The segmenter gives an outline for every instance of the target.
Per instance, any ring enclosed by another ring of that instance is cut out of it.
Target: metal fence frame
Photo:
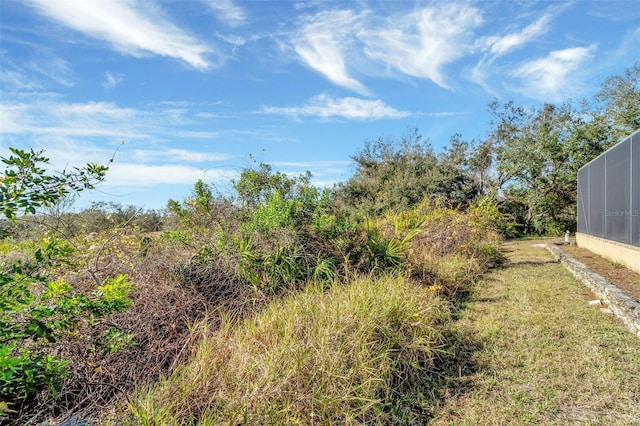
[[[609,240],[640,247],[640,129],[578,170],[578,197],[577,228],[578,232]]]

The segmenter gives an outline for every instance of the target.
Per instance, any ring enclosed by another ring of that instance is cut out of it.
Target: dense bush
[[[242,323],[227,321],[214,333],[206,328],[199,330],[200,339],[193,349],[191,361],[132,400],[129,407],[129,423],[143,425],[182,424],[416,424],[428,418],[433,393],[429,376],[437,367],[439,349],[443,343],[438,326],[447,317],[447,310],[433,293],[398,278],[382,277],[378,279],[362,278],[326,293],[313,286],[292,298],[274,302],[255,318]]]
[[[101,282],[92,274],[98,285],[89,293],[76,292],[63,276],[65,269],[72,267],[73,247],[65,241],[55,237],[46,239],[25,256],[3,259],[0,263],[0,370],[0,418],[19,411],[20,405],[43,390],[56,396],[62,387],[62,381],[70,361],[55,356],[50,349],[54,344],[78,329],[80,323],[91,324],[129,306],[128,294],[133,288],[125,275],[108,278]],[[11,148],[12,156],[1,160],[7,166],[0,184],[0,210],[9,219],[15,221],[19,215],[35,215],[38,208],[52,206],[67,194],[89,189],[104,178],[107,168],[93,164],[67,172],[50,174],[42,166],[49,161],[41,152],[25,151]],[[114,350],[128,337],[112,328],[102,336],[95,334],[96,339],[102,339],[109,350]]]
[[[219,221],[210,223],[212,245],[196,243],[196,236],[186,238],[184,231],[164,234],[198,248],[180,270],[185,284],[218,289],[234,299],[251,300],[266,308],[243,322],[222,319],[221,329],[209,329],[206,321],[193,344],[190,360],[133,400],[128,407],[128,421],[135,425],[234,422],[255,423],[317,423],[348,422],[382,424],[427,421],[434,400],[437,363],[448,311],[458,291],[470,289],[478,275],[501,259],[497,249],[500,238],[498,231],[508,221],[489,198],[473,203],[466,213],[427,199],[414,208],[377,218],[356,216],[323,201],[328,195],[306,198],[307,214],[305,221],[297,218],[300,191],[286,199],[274,187],[273,192],[261,191],[261,198],[242,209],[234,227]],[[287,295],[285,302],[273,295]]]

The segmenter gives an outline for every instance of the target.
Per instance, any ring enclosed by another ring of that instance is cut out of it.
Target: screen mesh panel
[[[628,139],[615,146],[606,153],[606,180],[605,189],[606,193],[605,228],[605,238],[622,243],[630,244],[631,227],[630,170],[630,140]]]
[[[581,168],[578,173],[578,185],[577,204],[578,218],[577,231],[583,233],[590,233],[589,226],[590,222],[588,212],[589,214],[589,168]]]
[[[632,137],[631,146],[631,171],[632,175],[631,184],[631,202],[632,222],[631,227],[632,231],[632,240],[631,244],[640,247],[640,132],[636,132]]]
[[[640,247],[640,130],[632,135],[609,150],[579,170],[578,175],[578,198],[577,215],[579,232],[615,241]]]
[[[605,208],[606,196],[605,185],[606,157],[603,155],[594,161],[589,168],[589,191],[590,189],[589,203],[590,235],[601,237],[605,238]]]

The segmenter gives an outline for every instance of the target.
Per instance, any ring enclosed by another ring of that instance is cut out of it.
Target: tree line
[[[512,219],[503,231],[508,236],[532,234],[555,234],[576,229],[577,172],[579,168],[640,127],[640,61],[636,63],[622,74],[608,77],[592,100],[584,100],[578,105],[568,101],[557,104],[546,103],[538,107],[519,106],[512,101],[502,102],[495,99],[487,106],[492,118],[485,138],[467,141],[459,134],[454,135],[441,152],[437,153],[429,142],[423,139],[418,130],[412,130],[399,139],[381,138],[375,141],[366,141],[363,149],[354,156],[355,172],[351,178],[337,187],[336,197],[341,204],[359,209],[369,214],[379,214],[385,211],[407,209],[422,201],[425,195],[447,206],[465,208],[480,197],[489,197],[500,206],[500,210]]]

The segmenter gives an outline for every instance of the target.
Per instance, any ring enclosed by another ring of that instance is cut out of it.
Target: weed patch
[[[295,297],[272,304],[259,316],[236,327],[229,320],[216,332],[201,330],[202,339],[195,349],[190,362],[137,397],[128,409],[132,424],[181,424],[187,422],[206,424],[228,423],[261,424],[325,424],[329,423],[410,424],[427,419],[433,402],[434,389],[430,376],[437,368],[438,353],[443,350],[443,337],[440,325],[449,317],[442,301],[427,289],[410,284],[402,279],[387,276],[379,279],[362,278],[345,286],[335,286],[328,294],[311,287]]]

